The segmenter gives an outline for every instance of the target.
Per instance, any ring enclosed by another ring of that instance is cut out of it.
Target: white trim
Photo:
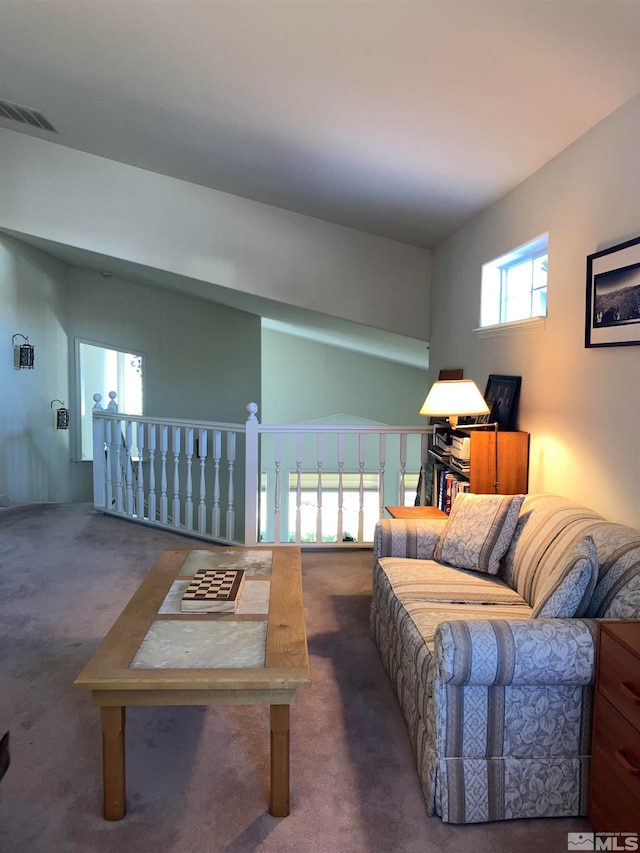
[[[531,259],[541,255],[548,254],[548,232],[545,232],[533,240],[523,244],[499,257],[487,262],[483,266],[488,265],[500,267],[510,266],[520,260]]]
[[[546,329],[546,316],[541,316],[515,321],[507,322],[473,329],[477,334],[479,339],[532,332]]]

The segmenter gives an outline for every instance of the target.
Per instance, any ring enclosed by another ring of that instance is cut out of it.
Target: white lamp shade
[[[471,380],[451,380],[434,382],[420,410],[421,415],[437,417],[447,417],[472,416],[489,414],[490,410],[475,383]]]

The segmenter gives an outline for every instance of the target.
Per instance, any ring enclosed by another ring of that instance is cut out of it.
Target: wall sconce
[[[51,401],[50,407],[52,408],[54,403],[60,403],[61,407],[57,409],[56,416],[56,430],[65,430],[69,428],[69,410],[64,407],[64,401],[57,399]]]
[[[14,348],[14,365],[15,369],[34,369],[34,347],[28,343],[28,337],[18,333],[12,336],[12,344]],[[15,342],[16,337],[22,337],[26,342],[18,346]]]

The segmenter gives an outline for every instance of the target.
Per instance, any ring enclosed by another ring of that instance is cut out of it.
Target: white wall
[[[65,265],[0,234],[0,494],[7,495],[12,502],[71,501],[72,493],[69,448],[69,432],[55,429],[51,400],[58,398],[69,404],[66,316],[64,293]],[[34,344],[34,369],[14,370],[12,336],[17,333],[28,336],[30,344]]]
[[[591,349],[584,348],[586,255],[640,235],[640,95],[587,133],[495,205],[483,212],[433,252],[430,367],[432,380],[440,367],[459,366],[483,389],[489,373],[522,375],[519,427],[532,433],[529,490],[560,493],[598,510],[609,518],[640,527],[640,450],[637,442],[640,419],[640,346]],[[472,330],[479,322],[481,264],[545,232],[549,232],[548,312],[546,329],[522,335],[480,340]]]
[[[145,354],[144,414],[242,423],[246,418],[246,403],[260,400],[260,318],[195,297],[115,278],[106,279],[94,272],[71,267],[0,233],[0,333],[4,354],[0,362],[0,495],[6,494],[12,502],[71,501],[91,499],[91,463],[71,461],[76,458],[76,402],[74,378],[74,342],[76,337]],[[14,370],[10,337],[17,332],[27,335],[35,346],[35,370]],[[71,430],[55,431],[50,403],[53,398],[63,399],[71,408]],[[106,395],[110,389],[94,389]],[[238,462],[238,478],[243,474]]]
[[[262,337],[262,391],[263,409],[258,418],[265,423],[297,423],[316,420],[344,413],[355,417],[354,424],[360,418],[384,424],[401,425],[427,424],[426,420],[417,413],[427,393],[427,372],[422,370],[263,328]]]
[[[88,270],[69,268],[67,277],[68,327],[70,339],[79,338],[145,355],[144,413],[152,416],[212,420],[239,423],[247,420],[246,404],[252,401],[260,402],[261,334],[259,317],[195,297],[115,277],[107,278]]]
[[[0,227],[110,256],[253,295],[334,316],[426,341],[427,337],[429,304],[428,296],[430,252],[98,157],[0,128]]]

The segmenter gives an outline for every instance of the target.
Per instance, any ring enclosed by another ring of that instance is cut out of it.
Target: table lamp
[[[490,414],[490,410],[475,383],[471,380],[439,380],[433,384],[420,410],[421,415],[436,417],[447,418],[452,429],[457,429],[459,416],[477,416]],[[498,466],[499,462],[498,447],[498,429],[499,425],[497,421],[492,423],[464,425],[463,429],[473,429],[479,426],[488,427],[493,427],[495,432],[494,447],[494,480],[493,484],[494,492],[498,494]]]
[[[434,382],[419,412],[422,415],[447,418],[452,429],[456,429],[459,417],[466,416],[476,416],[489,414],[490,410],[475,383],[471,380],[442,380]]]

